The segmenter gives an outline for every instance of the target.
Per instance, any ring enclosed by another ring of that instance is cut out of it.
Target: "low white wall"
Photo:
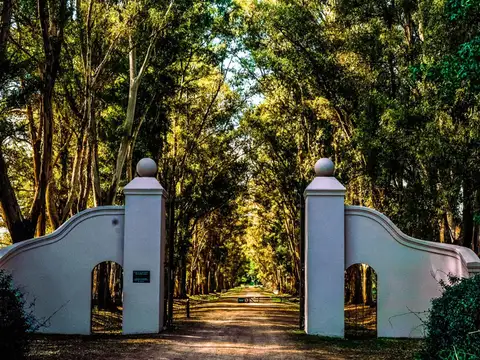
[[[418,240],[404,234],[384,215],[372,209],[363,207],[349,206],[345,208],[345,268],[357,263],[363,263],[373,267],[377,275],[377,329],[378,337],[424,337],[423,329],[417,315],[410,313],[428,311],[432,298],[441,296],[441,288],[438,281],[446,278],[449,273],[461,277],[468,277],[470,273],[479,268],[480,263],[478,258],[473,251],[463,247]],[[419,314],[424,319],[427,314]]]
[[[0,267],[12,273],[15,285],[20,287],[27,295],[27,301],[35,300],[35,314],[39,319],[51,317],[48,327],[42,328],[38,332],[70,334],[90,334],[91,294],[91,278],[93,268],[99,263],[105,261],[114,261],[123,266],[124,207],[107,206],[94,208],[81,212],[70,219],[53,233],[46,236],[18,243],[0,250]]]

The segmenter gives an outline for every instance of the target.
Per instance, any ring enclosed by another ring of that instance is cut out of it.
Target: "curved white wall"
[[[374,210],[365,207],[347,206],[345,210],[345,269],[355,263],[364,263],[373,267],[377,274],[377,331],[379,337],[423,337],[421,322],[416,315],[408,312],[423,312],[428,310],[432,299],[441,295],[441,288],[437,282],[441,279],[446,279],[449,273],[462,277],[469,277],[469,269],[473,272],[479,266],[478,257],[470,250],[462,247],[419,240],[410,237],[404,234],[384,215]],[[425,318],[427,314],[419,314],[420,318]]]
[[[0,267],[12,273],[15,285],[19,286],[27,295],[28,302],[35,299],[35,313],[38,318],[48,318],[52,316],[48,326],[38,331],[48,333],[77,334],[90,334],[91,290],[91,273],[95,265],[104,261],[114,261],[123,266],[124,207],[107,206],[94,208],[81,212],[70,219],[53,233],[46,236],[18,243],[0,250]]]

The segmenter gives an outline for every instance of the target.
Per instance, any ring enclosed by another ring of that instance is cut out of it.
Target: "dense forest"
[[[152,157],[159,165],[158,179],[167,191],[167,236],[172,256],[169,266],[175,277],[175,294],[182,297],[232,287],[243,281],[255,281],[292,293],[299,291],[300,265],[300,216],[303,191],[314,175],[313,165],[320,157],[330,157],[336,164],[336,176],[347,188],[347,203],[372,207],[387,214],[406,234],[432,241],[464,245],[479,253],[480,217],[480,0],[164,0],[0,0],[0,192],[2,240],[4,245],[52,232],[71,216],[89,207],[123,203],[122,189],[135,175],[135,164],[143,157]]]

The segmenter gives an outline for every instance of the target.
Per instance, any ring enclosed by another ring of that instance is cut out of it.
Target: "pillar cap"
[[[143,158],[137,163],[136,170],[137,174],[141,177],[156,177],[157,172],[158,170],[157,165],[153,159],[149,158]]]
[[[316,162],[314,167],[316,176],[313,180],[307,187],[304,192],[304,196],[344,196],[346,190],[344,186],[333,176],[335,167],[333,161],[327,158],[322,158]]]
[[[124,187],[124,193],[127,195],[135,195],[156,194],[160,195],[165,196],[165,190],[161,185],[156,178],[156,175],[158,170],[157,165],[153,159],[147,158],[143,158],[137,163],[136,171],[139,176],[135,178]]]
[[[321,158],[316,162],[314,167],[315,173],[317,177],[323,177],[321,176],[328,177],[332,177],[334,173],[334,168],[335,170],[334,163],[328,158]]]

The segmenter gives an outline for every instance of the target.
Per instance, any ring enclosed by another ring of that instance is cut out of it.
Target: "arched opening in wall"
[[[96,265],[92,271],[91,296],[91,333],[98,334],[122,334],[123,299],[123,267],[116,263],[111,261],[106,261]]]
[[[369,338],[377,336],[377,275],[374,269],[366,264],[354,264],[345,270],[345,297],[344,306],[345,328],[345,338]]]

